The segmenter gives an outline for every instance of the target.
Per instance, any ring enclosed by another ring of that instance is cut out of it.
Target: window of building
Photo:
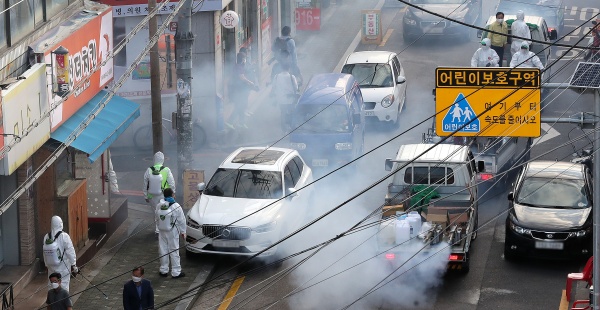
[[[6,13],[2,13],[4,14],[0,14],[0,28],[2,29],[0,32],[0,48],[1,48],[7,45],[7,41],[6,32],[4,29],[6,28],[6,18],[5,20]],[[4,11],[5,9],[5,5],[4,1],[0,1],[0,11]]]
[[[67,0],[45,0],[46,8],[46,20],[48,20],[59,13],[63,10],[69,5],[69,1]]]
[[[45,21],[44,16],[44,4],[45,0],[33,0],[34,2],[34,24],[35,28],[37,28],[41,26],[44,22]]]
[[[21,0],[9,0],[8,4],[11,6],[16,5],[10,9],[9,13],[10,41],[11,45],[15,43],[25,37],[34,30],[34,0],[26,0],[21,2]]]

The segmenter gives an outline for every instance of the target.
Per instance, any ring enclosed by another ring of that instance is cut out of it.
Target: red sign
[[[177,30],[177,26],[178,26],[177,22],[170,22],[169,25],[169,29],[171,32],[175,32]]]
[[[53,47],[45,49],[46,63],[50,63],[51,52],[62,46],[68,50],[68,59],[57,59],[58,81],[68,82],[68,87],[72,92],[69,96],[52,115],[51,122],[51,127],[53,131],[82,107],[113,79],[113,65],[112,60],[108,60],[105,65],[101,66],[102,62],[112,53],[113,45],[112,9],[108,8],[95,18],[80,26],[67,37]],[[61,99],[53,96],[49,100],[52,105]]]
[[[316,30],[320,30],[320,22],[321,16],[319,8],[295,8],[295,21],[297,30],[310,30],[314,31]]]

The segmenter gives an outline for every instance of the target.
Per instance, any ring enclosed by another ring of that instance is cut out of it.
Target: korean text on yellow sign
[[[540,79],[539,70],[535,68],[520,68],[516,69],[506,68],[437,68],[436,73],[436,135],[441,136],[447,136],[456,131],[456,136],[527,137],[538,137],[541,131],[540,122]]]

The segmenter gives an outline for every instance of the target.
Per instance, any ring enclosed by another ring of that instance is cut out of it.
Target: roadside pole
[[[158,52],[158,44],[156,43],[150,49],[150,66],[151,98],[152,122],[152,133],[153,153],[160,151],[164,151],[163,148],[162,121],[161,91],[160,88],[160,72]],[[155,15],[149,19],[149,38],[152,39],[156,34],[158,29],[156,15]],[[148,9],[150,13],[156,6],[156,0],[148,0]]]
[[[184,2],[179,13],[177,29],[175,34],[176,52],[177,93],[177,114],[176,121],[177,135],[178,167],[178,179],[180,184],[183,184],[183,171],[189,168],[192,161],[192,143],[193,139],[192,126],[191,77],[192,61],[192,49],[194,38],[191,27],[192,5],[192,0],[183,0]]]
[[[595,153],[593,162],[594,168],[593,174],[594,178],[593,187],[593,196],[596,200],[593,205],[594,210],[593,211],[593,256],[595,261],[593,265],[593,308],[596,310],[600,309],[599,299],[600,293],[599,291],[600,287],[600,267],[597,262],[600,255],[599,247],[600,237],[600,215],[599,204],[595,203],[599,200],[600,194],[600,155]],[[600,146],[600,122],[596,119],[594,137],[594,151],[598,150]],[[595,117],[597,118],[600,113],[600,89],[594,89],[595,111]]]

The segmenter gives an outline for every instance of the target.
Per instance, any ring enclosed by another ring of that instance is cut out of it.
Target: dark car
[[[461,36],[468,38],[469,34],[469,27],[448,20],[456,20],[470,24],[474,24],[481,14],[481,0],[410,0],[410,3],[417,5],[419,8],[408,6],[405,14],[403,18],[403,35],[405,40],[412,41],[423,34],[428,35]],[[444,19],[424,12],[420,8],[445,16],[449,19]]]
[[[585,165],[567,162],[543,161],[532,161],[525,166],[517,178],[513,191],[508,194],[510,211],[506,221],[505,244],[504,252],[505,258],[510,259],[516,256],[526,256],[553,259],[575,258],[590,255],[592,250],[592,180],[590,171]]]
[[[549,30],[556,29],[559,35],[561,34],[564,27],[564,12],[565,8],[563,0],[500,0],[496,11],[500,11],[508,15],[515,15],[520,10],[524,12],[526,16],[529,15],[542,17],[546,20]]]

